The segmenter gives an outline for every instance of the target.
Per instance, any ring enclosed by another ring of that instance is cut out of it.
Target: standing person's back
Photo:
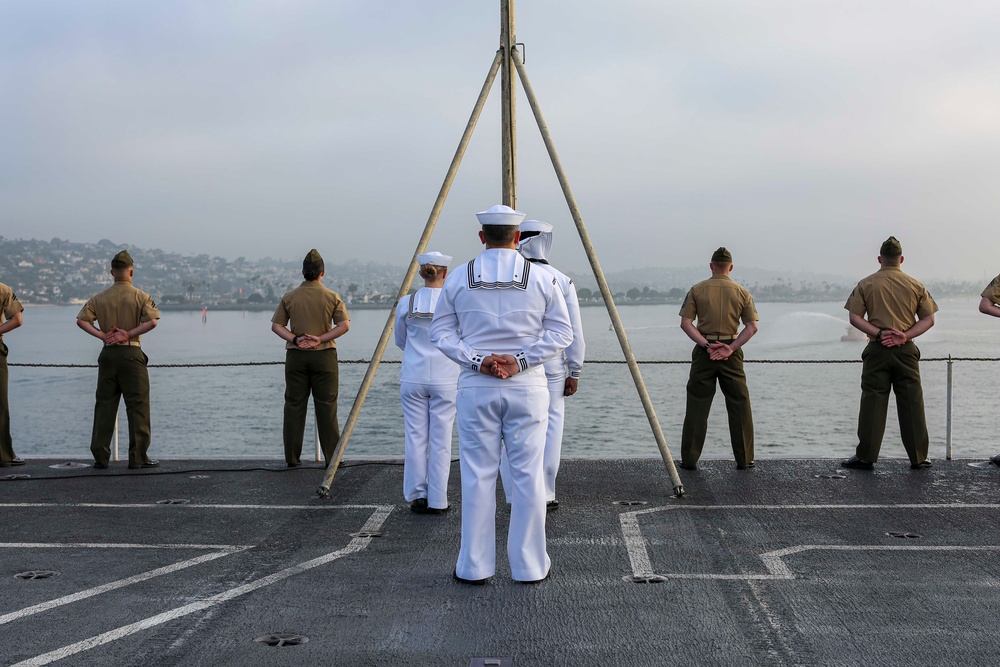
[[[858,435],[859,442],[854,456],[843,462],[844,467],[871,470],[878,458],[884,433],[890,389],[895,394],[902,441],[912,468],[924,468],[932,465],[928,458],[929,442],[919,370],[920,351],[912,341],[932,327],[938,306],[921,283],[902,271],[901,265],[904,259],[899,241],[894,237],[890,237],[881,245],[879,258],[880,270],[860,280],[845,304],[852,325],[871,338],[862,355],[863,363],[861,383],[862,394],[859,412]]]
[[[14,453],[10,425],[8,394],[8,374],[7,359],[8,349],[3,340],[3,334],[7,333],[20,326],[23,321],[23,307],[12,289],[0,282],[0,345],[0,467],[19,466],[24,465],[25,461]]]
[[[431,343],[429,329],[452,258],[439,252],[432,252],[418,255],[421,276],[426,285],[413,294],[402,297],[397,305],[394,324],[395,342],[403,351],[400,382],[401,401],[404,419],[405,449],[404,472],[404,496],[414,512],[439,514],[449,509],[447,488],[450,475],[452,439],[456,410],[457,381],[460,369]]]
[[[578,298],[572,279],[548,263],[553,239],[553,225],[537,220],[525,220],[519,225],[520,239],[517,245],[518,252],[537,270],[548,272],[555,278],[556,284],[566,304],[573,332],[573,340],[567,348],[544,364],[549,396],[548,422],[543,463],[547,512],[558,508],[555,483],[559,468],[564,428],[566,398],[574,395],[577,391],[585,356],[585,342]],[[508,459],[504,457],[501,464],[501,472],[507,503],[511,502]]]
[[[107,468],[110,460],[110,442],[113,435],[120,399],[124,397],[129,428],[129,469],[155,467],[160,463],[147,455],[151,439],[148,358],[140,347],[141,335],[156,327],[160,316],[152,297],[132,285],[133,261],[128,252],[123,250],[112,259],[111,270],[115,283],[89,300],[77,316],[79,328],[105,343],[98,359],[98,379],[91,446],[95,468]]]
[[[750,293],[742,286],[732,281],[729,275],[734,267],[731,253],[723,246],[713,253],[710,266],[712,277],[696,284],[689,291],[680,310],[681,328],[695,344],[687,387],[687,401],[681,441],[682,469],[695,470],[706,440],[708,419],[717,383],[725,396],[732,447],[738,470],[754,466],[754,434],[750,398],[744,370],[742,346],[756,333],[758,316]],[[741,320],[745,327],[737,334]]]
[[[572,330],[564,301],[551,274],[535,270],[515,249],[523,214],[501,205],[476,215],[483,226],[479,238],[487,247],[477,258],[452,273],[446,280],[431,328],[431,341],[447,356],[461,366],[457,404],[462,482],[462,539],[454,576],[463,583],[482,584],[496,572],[496,486],[502,445],[509,456],[513,489],[507,548],[512,577],[517,581],[536,582],[548,577],[550,563],[545,544],[545,496],[542,466],[547,422],[548,392],[543,363],[556,355],[572,341]]]
[[[320,444],[328,465],[340,438],[339,424],[337,417],[337,401],[339,390],[339,367],[335,340],[350,329],[350,321],[346,306],[336,293],[321,284],[326,271],[323,258],[316,249],[312,249],[303,260],[303,283],[283,296],[272,318],[272,331],[286,342],[285,379],[286,383],[283,428],[283,443],[286,462],[289,467],[300,466],[308,398],[312,393]]]
[[[1000,318],[1000,274],[986,286],[981,295],[981,299],[979,307],[980,312],[991,317]],[[996,465],[1000,466],[1000,453],[991,457],[990,461]]]

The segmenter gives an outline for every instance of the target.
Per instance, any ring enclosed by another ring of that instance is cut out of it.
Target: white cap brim
[[[552,224],[537,220],[526,220],[520,223],[519,228],[520,232],[528,232],[551,233],[553,229]]]
[[[422,266],[426,264],[448,267],[453,258],[436,251],[417,255],[418,264]]]
[[[496,205],[482,212],[476,213],[476,216],[481,225],[495,225],[518,226],[525,218],[526,214],[504,205]]]

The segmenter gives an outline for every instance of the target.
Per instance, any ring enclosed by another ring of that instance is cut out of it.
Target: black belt
[[[706,340],[710,342],[715,342],[730,343],[735,340],[735,336],[729,336],[710,334],[703,334]]]

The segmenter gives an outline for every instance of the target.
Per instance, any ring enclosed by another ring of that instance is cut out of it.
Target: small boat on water
[[[840,340],[843,342],[867,341],[869,340],[868,336],[852,326],[848,326],[846,330],[846,334],[841,336]]]

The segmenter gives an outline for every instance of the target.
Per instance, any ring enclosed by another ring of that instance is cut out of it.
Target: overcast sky
[[[647,0],[522,0],[517,3],[517,38],[526,44],[526,67],[605,270],[706,264],[716,246],[727,245],[740,265],[861,277],[875,269],[879,244],[891,233],[902,241],[907,270],[921,278],[987,279],[1000,272],[997,248],[1000,189],[1000,6],[996,0]],[[99,240],[222,256],[298,258],[314,246],[331,262],[353,258],[406,265],[410,258],[496,50],[499,31],[499,1],[172,0],[165,2],[50,0],[0,0],[0,236]],[[479,250],[474,213],[500,201],[499,96],[495,87],[430,246],[464,260]],[[586,269],[586,259],[523,94],[518,100],[518,208],[557,227],[553,263],[573,271]]]

